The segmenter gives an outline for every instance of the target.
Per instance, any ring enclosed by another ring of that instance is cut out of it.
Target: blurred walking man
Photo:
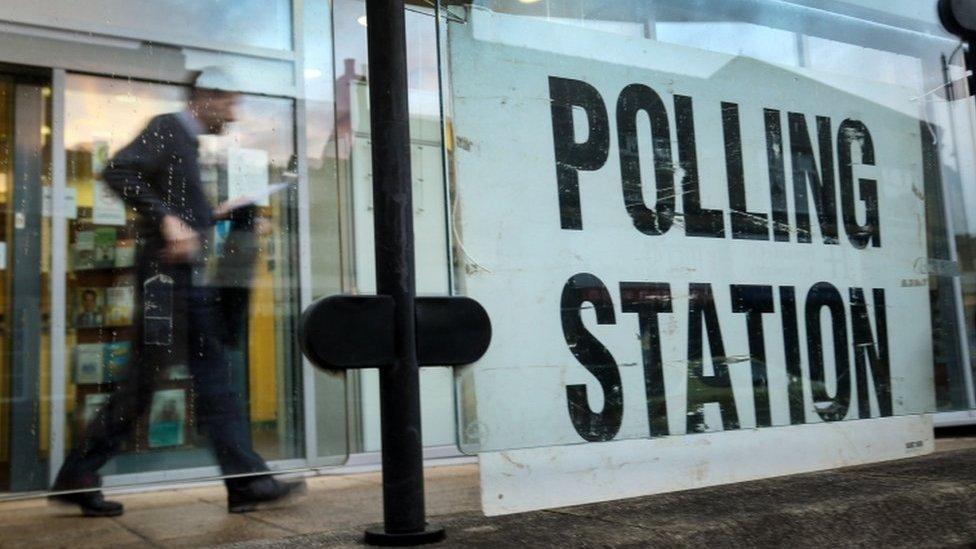
[[[281,482],[270,476],[265,461],[252,450],[249,422],[243,413],[242,397],[232,385],[231,368],[223,349],[224,337],[217,289],[204,281],[204,256],[210,245],[207,236],[216,219],[225,218],[238,203],[224,203],[214,209],[201,187],[197,136],[222,133],[226,124],[233,122],[238,95],[229,79],[218,69],[203,70],[190,94],[186,111],[154,117],[139,136],[115,155],[103,173],[103,180],[139,215],[138,300],[134,354],[127,376],[89,425],[84,436],[66,458],[52,491],[88,490],[52,496],[54,501],[78,505],[86,516],[117,516],[124,511],[121,503],[105,500],[100,490],[89,490],[100,486],[98,470],[116,454],[150,404],[158,376],[173,364],[174,357],[185,357],[194,381],[197,417],[206,426],[226,484],[229,512],[246,512],[304,490],[304,482]]]

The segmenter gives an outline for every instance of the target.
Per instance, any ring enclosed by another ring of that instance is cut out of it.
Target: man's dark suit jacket
[[[213,209],[201,186],[198,159],[198,140],[185,127],[176,114],[165,114],[153,118],[142,132],[110,160],[103,173],[103,179],[124,201],[130,207],[134,207],[140,215],[139,233],[144,253],[156,254],[165,246],[160,233],[160,223],[165,215],[176,215],[199,233],[204,246],[208,230],[213,224]]]

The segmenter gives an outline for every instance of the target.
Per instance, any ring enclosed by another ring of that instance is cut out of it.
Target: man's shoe
[[[122,503],[103,499],[105,498],[101,491],[90,491],[50,496],[48,499],[54,503],[66,505],[75,505],[79,506],[84,516],[89,517],[112,517],[122,515],[124,511],[124,507]]]
[[[280,481],[270,476],[262,476],[256,478],[245,485],[232,488],[228,485],[228,511],[232,513],[243,513],[253,511],[273,503],[278,503],[289,500],[293,497],[306,492],[306,486],[304,480],[290,481]]]

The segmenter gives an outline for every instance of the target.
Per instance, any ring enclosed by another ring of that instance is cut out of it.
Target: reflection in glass
[[[93,422],[107,422],[98,412],[122,389],[139,395],[138,417],[113,444],[113,458],[100,470],[103,476],[215,464],[204,419],[221,413],[240,418],[235,447],[253,446],[265,459],[286,459],[300,455],[301,435],[297,386],[299,361],[293,341],[298,310],[297,288],[294,147],[291,100],[238,95],[235,121],[219,137],[187,120],[183,88],[78,75],[67,78],[65,143],[68,153],[68,189],[67,366],[66,448],[78,450]],[[200,252],[194,267],[174,270],[160,254],[162,236],[158,226],[168,211],[198,225]],[[140,150],[139,159],[156,147],[166,150],[193,129],[202,133],[180,141],[185,147],[176,164],[187,166],[185,180],[170,172],[168,188],[153,188],[137,179],[154,161],[122,162]],[[261,193],[261,189],[284,183],[284,190],[208,223],[210,206]],[[194,210],[180,210],[175,193],[187,193],[200,204]],[[226,475],[264,468],[263,462],[237,471],[220,458]],[[148,193],[171,193],[162,203],[146,197]],[[213,387],[223,387],[221,395],[202,395]],[[202,375],[219,376],[202,383]]]

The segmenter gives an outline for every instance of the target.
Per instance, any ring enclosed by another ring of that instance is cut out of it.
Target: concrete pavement
[[[976,545],[976,451],[972,439],[943,442],[937,454],[913,459],[628,500],[486,519],[474,510],[433,517],[448,529],[448,540],[439,547],[495,548],[500,547],[734,547],[970,547]],[[284,548],[317,546],[334,547],[360,547],[359,532],[333,530],[304,536],[239,544],[234,547]]]
[[[233,515],[226,513],[226,495],[221,485],[109,496],[124,503],[127,511],[121,517],[106,519],[83,518],[73,508],[48,505],[44,499],[0,503],[0,548],[43,547],[69,547],[73,549],[92,547],[205,547],[241,541],[278,539],[312,532],[333,531],[358,532],[359,525],[381,521],[381,480],[378,473],[314,477],[308,479],[308,496],[280,507],[247,514]],[[460,512],[475,513],[479,508],[477,466],[470,465],[437,467],[427,470],[429,507],[431,513],[442,515]]]
[[[438,547],[514,547],[561,546],[565,547],[724,546],[787,546],[806,547],[843,546],[930,547],[969,546],[976,542],[976,437],[939,439],[936,454],[920,458],[628,500],[486,519],[479,510],[477,465],[438,467],[427,469],[428,510],[432,520],[448,527],[448,541]],[[85,519],[62,507],[50,507],[42,501],[0,503],[0,547],[194,547],[227,544],[233,547],[358,547],[363,526],[380,521],[381,484],[377,473],[310,478],[308,497],[283,507],[244,515],[228,515],[225,510],[224,492],[219,485],[120,496],[128,509],[123,516],[111,519]]]

